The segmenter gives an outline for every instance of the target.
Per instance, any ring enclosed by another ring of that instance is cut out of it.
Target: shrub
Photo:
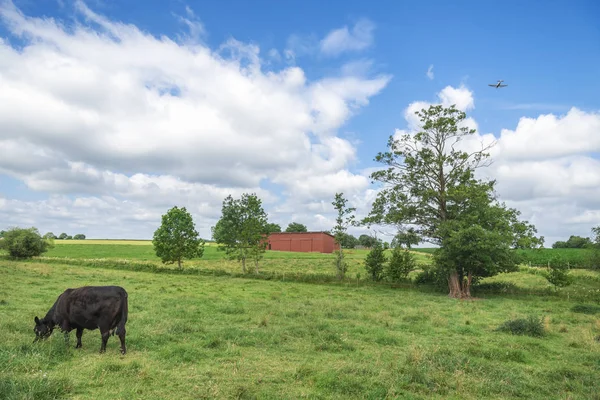
[[[34,227],[30,228],[12,228],[5,232],[3,240],[0,243],[0,249],[6,250],[12,258],[30,258],[35,256],[39,256],[48,250],[51,246],[52,242],[41,237],[38,230]]]
[[[422,271],[417,274],[415,278],[415,283],[421,285],[433,285],[440,288],[447,288],[448,283],[447,280],[447,276],[442,272],[438,270],[435,266],[428,265],[426,266],[422,266]]]
[[[391,258],[385,272],[386,277],[393,282],[397,282],[406,279],[411,271],[416,270],[416,259],[409,251],[398,246],[393,249]]]
[[[499,331],[510,333],[514,335],[525,335],[535,337],[541,337],[545,335],[545,330],[544,325],[542,319],[534,316],[529,316],[528,318],[524,318],[506,321],[499,327],[496,329]]]
[[[570,285],[572,282],[572,278],[569,273],[569,265],[563,258],[559,256],[555,256],[549,263],[549,271],[545,275],[546,278],[550,283],[556,287],[564,287]]]
[[[372,249],[367,255],[365,261],[365,268],[372,280],[376,281],[380,281],[383,277],[384,264],[386,260],[382,243],[380,241],[376,241],[373,245]]]

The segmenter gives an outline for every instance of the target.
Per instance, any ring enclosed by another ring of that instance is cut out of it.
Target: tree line
[[[449,297],[469,299],[471,287],[482,278],[518,270],[519,258],[514,249],[537,249],[543,247],[544,237],[538,236],[535,226],[520,218],[521,213],[498,199],[495,191],[496,181],[477,178],[476,171],[491,164],[489,151],[493,144],[476,149],[462,150],[459,144],[477,131],[466,126],[466,114],[452,106],[433,105],[416,112],[420,122],[418,131],[404,133],[401,137],[389,136],[387,150],[376,155],[374,160],[383,166],[371,174],[371,179],[380,186],[378,194],[366,217],[360,220],[355,219],[355,208],[350,207],[343,193],[336,193],[332,205],[336,213],[336,221],[331,230],[339,247],[335,252],[335,271],[339,279],[344,279],[347,268],[343,247],[351,247],[355,240],[346,232],[350,226],[364,227],[383,226],[396,230],[396,234],[389,247],[393,248],[392,257],[388,262],[382,256],[386,245],[375,239],[369,243],[372,249],[364,263],[371,279],[400,279],[413,269],[410,253],[410,247],[424,242],[438,246],[433,254],[433,267],[429,272],[438,282],[443,281],[447,285]],[[213,239],[228,258],[239,261],[244,272],[253,269],[256,273],[267,246],[267,234],[281,230],[280,225],[269,223],[261,201],[255,194],[244,194],[235,200],[230,194],[223,201],[220,219],[211,229]],[[185,208],[174,207],[162,216],[161,226],[154,232],[153,243],[157,255],[166,263],[177,263],[180,269],[184,258],[202,257],[204,251],[205,241],[199,237],[191,216]],[[594,236],[584,245],[600,250],[600,226],[592,228]],[[570,246],[582,242],[576,237],[571,237],[566,243]],[[305,229],[293,223],[287,229]]]

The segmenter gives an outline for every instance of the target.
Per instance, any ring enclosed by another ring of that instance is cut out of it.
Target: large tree
[[[296,222],[293,222],[289,224],[285,231],[286,232],[307,232],[307,227],[304,225],[300,223]]]
[[[224,251],[230,259],[236,259],[242,263],[242,271],[246,273],[246,262],[249,257],[255,262],[255,272],[258,272],[258,263],[266,250],[267,242],[264,238],[268,232],[268,225],[267,216],[262,206],[261,200],[254,194],[248,194],[244,193],[240,199],[235,199],[230,195],[225,198],[222,207],[222,216],[212,230],[213,238],[219,245],[219,249]]]
[[[536,231],[533,225],[518,220],[519,213],[497,202],[494,191],[495,182],[475,179],[475,169],[489,165],[489,150],[491,145],[468,151],[461,149],[461,143],[476,131],[466,126],[466,114],[452,106],[434,105],[416,112],[420,120],[420,129],[415,133],[408,132],[399,137],[389,136],[388,151],[377,154],[375,160],[387,167],[373,173],[370,178],[384,184],[368,217],[363,221],[367,224],[375,223],[394,226],[401,231],[410,226],[420,240],[441,246],[436,259],[436,265],[448,280],[450,297],[470,297],[470,284],[478,277],[490,275],[515,268],[517,260],[509,254],[511,248],[541,246],[544,240],[534,236]],[[486,248],[483,242],[493,238],[498,248]],[[470,236],[478,241],[477,245],[462,246]],[[494,229],[503,228],[502,233],[494,236]],[[484,255],[477,256],[484,250]]]
[[[162,262],[166,264],[177,262],[179,269],[182,269],[182,262],[184,258],[199,258],[203,256],[205,241],[199,238],[199,234],[196,230],[191,214],[187,211],[185,207],[180,208],[175,206],[162,216],[162,222],[160,227],[154,232],[153,243],[156,255],[161,258]]]

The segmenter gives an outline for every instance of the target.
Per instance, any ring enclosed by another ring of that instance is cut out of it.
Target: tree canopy
[[[306,232],[308,231],[306,226],[300,223],[296,222],[293,222],[289,224],[285,231],[286,232]]]
[[[254,193],[250,194],[244,193],[240,199],[235,199],[230,195],[224,199],[222,209],[222,216],[212,230],[213,239],[219,244],[219,249],[224,251],[229,258],[239,260],[242,264],[243,273],[246,273],[246,262],[248,258],[254,260],[257,273],[258,263],[266,249],[267,244],[266,237],[268,226],[267,216],[262,206],[262,202]]]
[[[541,246],[544,239],[535,237],[535,226],[518,220],[519,212],[499,203],[494,194],[495,181],[486,181],[474,178],[476,169],[489,165],[488,152],[492,145],[471,149],[461,143],[477,132],[467,126],[466,114],[452,106],[434,105],[416,112],[421,124],[416,133],[408,132],[399,137],[389,136],[388,151],[378,153],[375,160],[387,167],[372,173],[371,178],[383,184],[369,215],[363,222],[367,224],[393,225],[401,231],[411,226],[412,244],[416,239],[441,246],[436,255],[436,265],[448,280],[449,293],[453,297],[470,297],[470,284],[478,277],[497,273],[514,267],[517,261],[508,253],[511,248],[525,248]],[[484,255],[478,254],[485,249],[490,250]]]
[[[179,269],[182,269],[182,262],[184,258],[201,258],[204,252],[205,241],[200,239],[191,215],[184,207],[180,208],[175,206],[162,216],[162,222],[160,227],[154,232],[153,243],[156,255],[161,258],[162,262],[166,264],[177,262]]]
[[[588,237],[584,237],[573,235],[571,235],[567,241],[558,241],[553,244],[551,248],[592,248],[593,244],[592,240]]]
[[[29,258],[39,256],[48,250],[52,245],[52,241],[49,239],[43,239],[36,227],[26,228],[21,228],[15,227],[3,232],[3,238],[0,242],[0,249],[7,251],[12,258]]]

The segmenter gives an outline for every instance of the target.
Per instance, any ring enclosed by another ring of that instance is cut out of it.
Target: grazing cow
[[[94,330],[99,327],[102,338],[100,353],[105,352],[107,342],[112,330],[112,336],[116,331],[121,343],[121,353],[126,354],[125,338],[126,332],[125,326],[128,315],[128,293],[120,286],[86,286],[78,288],[65,290],[58,298],[44,318],[40,319],[36,316],[34,319],[35,323],[34,331],[36,335],[34,343],[39,340],[48,338],[52,333],[55,326],[59,327],[65,336],[65,340],[68,341],[68,334],[72,329],[76,329],[77,343],[76,348],[82,347],[81,340],[84,329]]]

